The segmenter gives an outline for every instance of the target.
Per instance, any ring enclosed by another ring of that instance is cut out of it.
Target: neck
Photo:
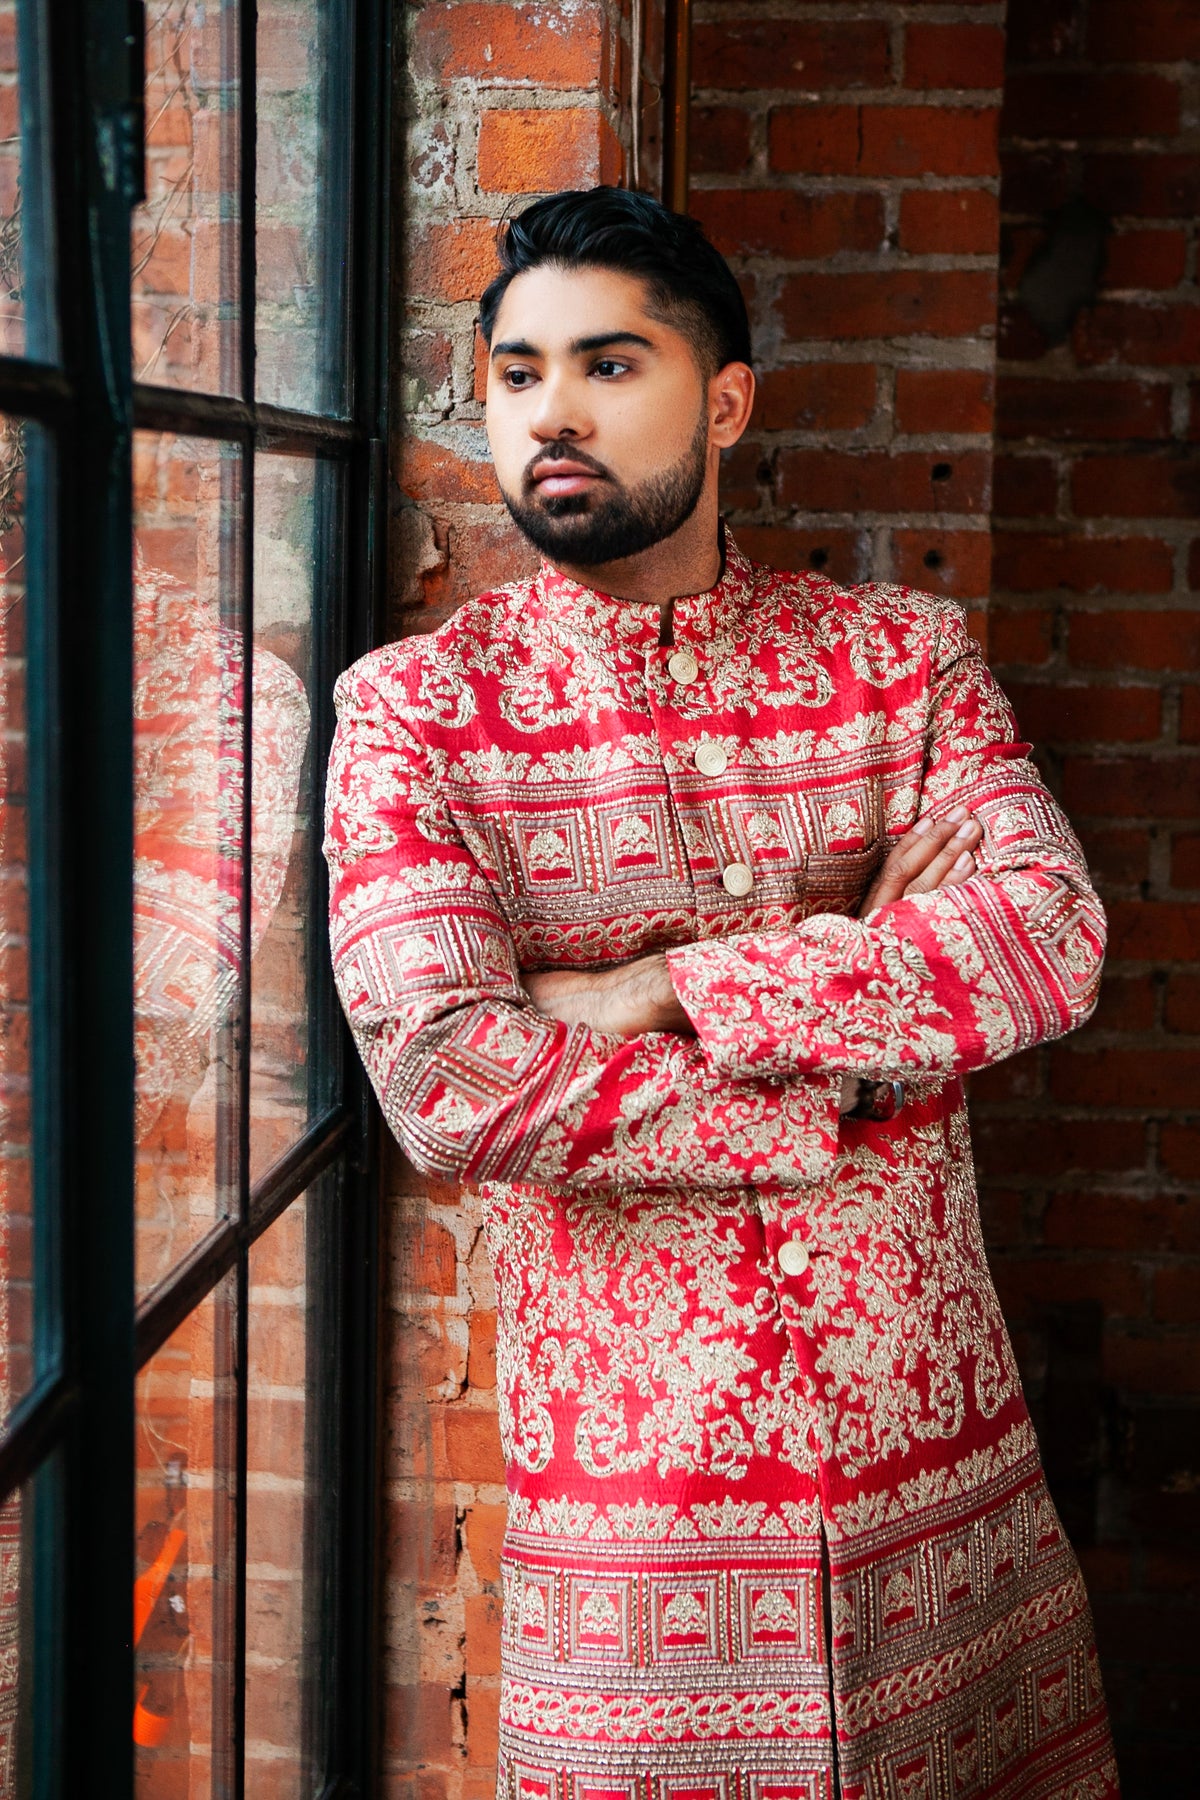
[[[636,555],[586,567],[557,559],[555,564],[569,579],[603,594],[663,611],[675,597],[705,592],[715,585],[721,574],[721,554],[716,483],[708,484],[694,512],[674,534]]]

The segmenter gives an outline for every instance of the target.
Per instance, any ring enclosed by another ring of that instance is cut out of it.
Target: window
[[[382,532],[387,15],[380,0],[0,0],[0,1280],[0,1799],[97,1793],[148,1800],[297,1800],[367,1791],[371,1706],[375,1196],[362,1076],[347,1046],[325,955],[321,804],[334,675],[372,641]]]

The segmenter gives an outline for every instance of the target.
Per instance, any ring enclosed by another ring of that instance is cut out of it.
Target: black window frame
[[[346,597],[334,659],[344,664],[382,637],[386,490],[390,11],[385,0],[345,0],[354,23],[348,335],[351,380],[346,417],[315,416],[253,401],[134,383],[131,363],[129,221],[142,185],[144,7],[135,0],[18,0],[22,106],[39,87],[50,113],[48,167],[61,351],[57,362],[0,356],[0,409],[41,425],[54,453],[30,470],[26,532],[31,551],[30,719],[33,913],[34,1245],[40,1375],[0,1434],[0,1499],[37,1477],[21,1577],[33,1648],[21,1675],[33,1684],[22,1749],[22,1785],[46,1800],[86,1793],[133,1797],[134,1384],[137,1372],[219,1281],[238,1282],[238,1458],[245,1467],[249,1246],[326,1170],[341,1171],[340,1346],[343,1373],[338,1517],[329,1529],[340,1567],[340,1600],[326,1657],[334,1750],[323,1800],[373,1791],[377,1684],[379,1148],[368,1088],[341,1021],[341,1097],[252,1189],[242,1168],[241,1202],[138,1308],[134,1284],[133,983],[132,450],[135,430],[175,431],[239,444],[249,472],[255,450],[286,450],[338,461],[346,472]],[[252,396],[255,298],[255,5],[243,0],[238,24],[242,102],[239,231],[243,395]],[[233,1800],[244,1796],[244,1579],[236,1612]],[[312,698],[318,779],[332,727],[331,668],[317,665]],[[242,590],[252,584],[253,479],[243,497]],[[247,1484],[237,1482],[238,1567],[244,1577]],[[314,905],[325,890],[314,858]]]

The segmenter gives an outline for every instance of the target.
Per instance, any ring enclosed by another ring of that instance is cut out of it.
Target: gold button
[[[668,671],[672,679],[683,686],[695,682],[699,673],[699,664],[692,654],[684,650],[676,650],[668,660]]]
[[[719,743],[705,739],[697,745],[694,755],[695,766],[700,773],[707,776],[718,776],[725,772],[728,764],[728,757],[726,751]]]
[[[806,1272],[810,1264],[810,1254],[805,1244],[798,1239],[793,1238],[785,1241],[779,1249],[777,1259],[783,1274],[797,1278]]]
[[[722,873],[722,882],[727,893],[734,897],[742,897],[750,893],[754,884],[753,873],[749,866],[740,862],[734,862],[727,866]]]

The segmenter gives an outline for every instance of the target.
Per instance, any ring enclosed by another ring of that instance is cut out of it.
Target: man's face
[[[646,287],[640,279],[607,269],[566,269],[545,265],[515,276],[503,297],[494,328],[487,387],[487,429],[501,491],[516,524],[541,552],[557,562],[590,567],[636,554],[672,535],[693,513],[718,453],[709,443],[707,387],[690,342],[679,330],[648,313]]]

